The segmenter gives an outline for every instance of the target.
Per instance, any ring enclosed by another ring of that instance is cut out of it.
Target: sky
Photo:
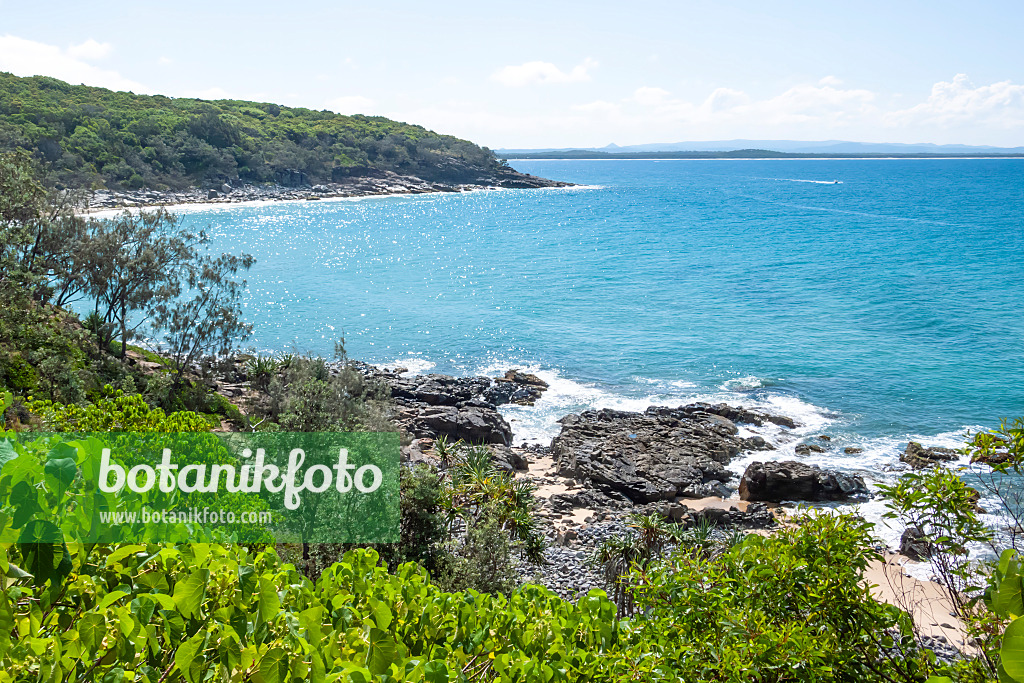
[[[316,0],[300,3],[175,0],[171,3],[95,0],[90,3],[0,0],[0,70],[24,76],[39,74],[119,90],[184,97],[249,99],[333,111],[387,116],[496,148],[586,147],[738,138],[1024,146],[1024,1],[860,0],[855,2],[638,0],[629,2],[522,0],[512,3],[462,2],[358,2]]]

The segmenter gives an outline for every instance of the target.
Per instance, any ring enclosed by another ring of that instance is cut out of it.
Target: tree
[[[120,357],[125,358],[128,341],[156,310],[177,299],[182,294],[182,269],[194,274],[198,247],[208,242],[205,232],[196,234],[179,228],[179,218],[162,208],[155,211],[125,212],[115,221],[97,222],[83,258],[88,265],[86,291],[95,301],[95,311],[102,322],[110,326],[110,332],[99,335],[100,346],[105,350],[115,333],[121,342]]]
[[[247,282],[232,279],[240,271],[249,269],[256,260],[250,255],[238,256],[223,254],[217,258],[202,256],[187,264],[185,286],[191,297],[178,300],[163,299],[153,307],[153,331],[164,332],[175,377],[175,387],[180,385],[184,371],[203,354],[226,355],[240,342],[245,341],[251,334],[252,326],[242,321],[240,299]]]
[[[87,239],[90,222],[75,214],[76,194],[68,192],[48,193],[39,181],[40,170],[24,150],[0,156],[0,283],[13,283],[29,292],[35,300],[45,302],[51,299],[57,306],[66,303],[81,290],[84,282],[80,272],[79,256],[83,251],[83,241]]]

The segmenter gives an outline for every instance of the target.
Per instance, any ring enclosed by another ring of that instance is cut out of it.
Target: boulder
[[[418,438],[444,436],[453,440],[459,439],[471,443],[476,443],[510,445],[512,438],[511,428],[501,415],[492,409],[476,407],[431,406],[418,410],[399,411],[399,423]]]
[[[921,443],[910,441],[899,459],[908,464],[915,469],[922,469],[939,463],[952,461],[958,459],[958,454],[953,449],[938,447],[927,448],[922,446]]]
[[[762,436],[755,436],[747,438],[743,440],[743,449],[748,451],[753,450],[775,450],[775,446],[765,440]]]
[[[697,498],[721,494],[721,485],[733,476],[725,466],[743,448],[743,441],[735,435],[735,426],[728,418],[724,420],[684,408],[653,407],[642,413],[608,410],[590,411],[562,418],[560,434],[552,441],[551,451],[560,475],[573,478],[607,494],[616,493],[637,504],[674,499],[678,496]]]
[[[727,509],[716,507],[709,507],[699,510],[690,512],[688,516],[688,526],[697,525],[704,523],[717,527],[766,528],[774,526],[776,522],[774,515],[765,503],[751,503],[744,512],[733,505]]]
[[[808,455],[813,452],[816,453],[822,453],[826,451],[823,447],[816,444],[798,444],[795,448],[795,453],[798,455]]]
[[[795,461],[753,462],[747,468],[740,481],[739,492],[741,500],[780,502],[787,500],[806,501],[834,501],[868,497],[869,493],[861,477],[818,467]]]
[[[510,369],[505,373],[504,377],[496,378],[491,386],[486,389],[484,393],[485,399],[497,405],[512,403],[523,405],[533,405],[549,387],[548,383],[533,374],[525,373],[517,369]]]
[[[511,473],[528,470],[528,462],[520,451],[511,448],[505,445],[497,444],[491,446],[492,456],[492,460],[497,467]]]
[[[907,527],[901,536],[899,552],[904,555],[915,561],[927,561],[929,553],[929,545],[922,531],[915,527]]]

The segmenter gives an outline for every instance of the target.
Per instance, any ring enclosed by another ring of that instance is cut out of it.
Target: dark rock
[[[752,450],[775,450],[775,446],[768,442],[760,436],[753,436],[743,440],[743,450],[749,451]]]
[[[674,499],[678,496],[702,497],[720,494],[719,484],[729,481],[732,475],[725,466],[742,449],[743,441],[734,435],[736,427],[728,417],[723,421],[719,413],[711,413],[690,406],[682,408],[651,407],[644,414],[610,410],[590,411],[562,418],[562,432],[552,441],[551,452],[560,474],[584,482],[606,493],[616,492],[637,503]]]
[[[219,197],[219,194],[217,190],[211,189],[210,189],[207,194],[207,199],[214,199]]]
[[[543,380],[535,375],[523,372],[517,369],[510,369],[505,373],[504,377],[495,379],[492,385],[485,390],[484,395],[487,400],[496,405],[511,403],[523,405],[533,405],[542,395],[549,385]]]
[[[225,183],[220,188],[220,192],[221,192],[226,195],[230,193],[233,189],[230,185]]]
[[[407,411],[403,414],[409,418],[403,421],[399,415],[399,423],[418,437],[430,437],[445,436],[454,440],[460,439],[470,443],[478,443],[510,445],[512,437],[511,428],[501,415],[494,410],[471,407],[462,409],[451,406],[430,406],[411,414]]]
[[[798,444],[795,448],[795,453],[798,455],[808,455],[813,452],[818,453],[826,452],[824,448],[815,444]]]
[[[864,449],[857,447],[849,446],[844,448],[844,453],[849,454],[855,454],[862,453]]]
[[[575,501],[573,495],[563,494],[553,494],[549,499],[549,507],[555,512],[560,513],[571,513],[575,506]]]
[[[823,435],[818,435],[816,438],[823,441],[829,442],[832,440],[830,436],[822,434]]]
[[[812,501],[832,501],[869,496],[866,486],[861,477],[825,469],[795,461],[753,462],[747,468],[740,481],[739,492],[741,500],[781,502],[785,500]]]
[[[913,527],[908,527],[901,536],[899,552],[913,560],[918,561],[927,561],[929,553],[929,545],[923,533],[920,529]]]
[[[528,464],[525,458],[520,452],[505,445],[497,444],[491,446],[492,454],[492,460],[496,466],[511,473],[528,470]]]
[[[958,455],[953,449],[939,447],[925,448],[920,443],[911,441],[900,456],[900,460],[908,464],[915,469],[922,469],[941,462],[949,462],[957,459]]]
[[[768,528],[776,524],[775,518],[771,511],[765,503],[758,502],[749,504],[745,512],[734,506],[727,508],[709,507],[689,513],[689,526],[703,523],[718,527],[759,528]]]
[[[753,424],[756,426],[760,426],[767,422],[792,429],[796,427],[796,423],[791,418],[730,406],[724,403],[717,404],[695,403],[678,409],[690,415],[718,415],[737,423]]]

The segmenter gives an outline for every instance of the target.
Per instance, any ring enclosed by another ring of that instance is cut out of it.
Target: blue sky
[[[0,69],[22,75],[43,74],[93,85],[176,96],[245,98],[350,113],[381,114],[496,147],[592,146],[738,138],[1024,145],[1024,43],[1018,35],[1024,20],[1023,2],[871,1],[845,2],[580,2],[519,0],[514,3],[448,2],[172,2],[0,2]]]

